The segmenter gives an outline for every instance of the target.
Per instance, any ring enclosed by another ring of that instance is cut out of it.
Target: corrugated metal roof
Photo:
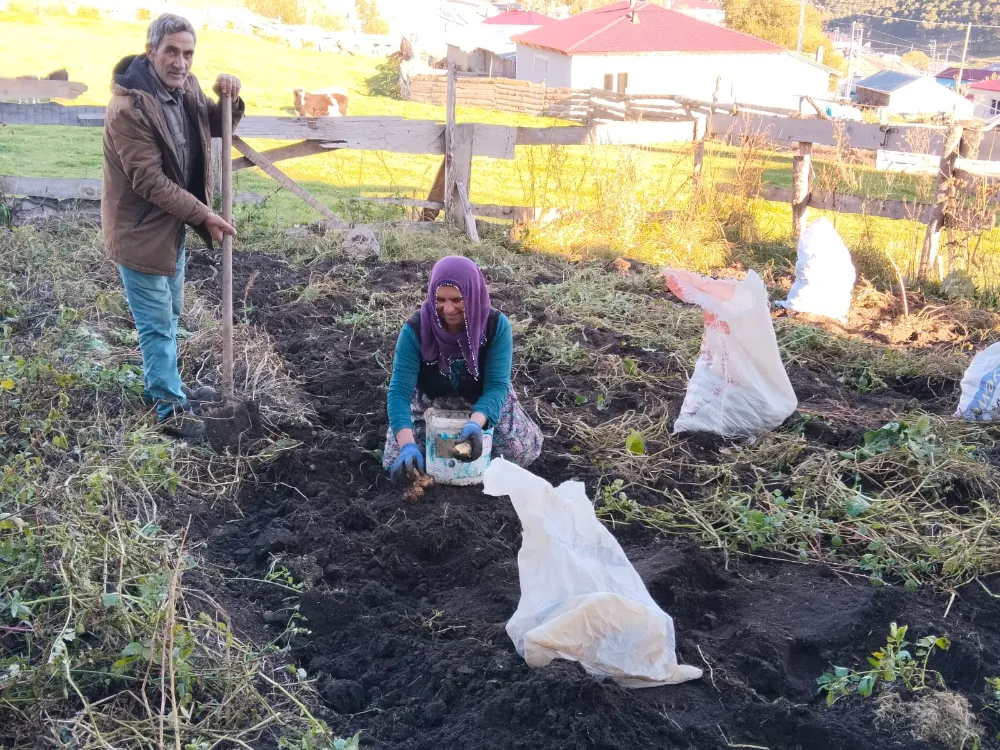
[[[785,49],[765,40],[692,18],[647,2],[637,3],[633,9],[627,0],[563,19],[513,37],[516,43],[549,49],[569,54],[621,54],[655,52],[781,52]]]
[[[895,91],[918,80],[919,77],[906,74],[890,70],[883,70],[858,82],[855,86],[885,93],[890,93]]]

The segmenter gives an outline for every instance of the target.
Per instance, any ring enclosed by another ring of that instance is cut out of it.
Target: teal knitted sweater
[[[408,324],[404,324],[397,341],[390,384],[388,391],[387,404],[390,426],[394,434],[405,428],[413,428],[410,405],[416,389],[421,363],[421,345],[415,332]],[[513,350],[512,330],[509,319],[501,313],[498,318],[495,338],[490,343],[485,362],[481,366],[484,387],[482,396],[472,407],[472,412],[479,412],[486,416],[490,427],[499,421],[501,411],[510,391]],[[451,385],[456,388],[466,367],[464,360],[452,363]]]

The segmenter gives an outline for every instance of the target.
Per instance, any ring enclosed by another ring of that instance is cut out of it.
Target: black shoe
[[[162,431],[172,437],[193,442],[200,442],[206,438],[206,428],[204,422],[190,410],[179,410],[158,422]]]
[[[183,387],[183,392],[189,403],[194,406],[204,403],[217,403],[221,401],[215,388],[207,385],[202,385],[195,388]]]

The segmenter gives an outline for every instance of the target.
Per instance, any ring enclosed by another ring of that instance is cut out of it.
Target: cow
[[[348,104],[348,96],[345,89],[338,87],[330,87],[311,92],[307,92],[304,88],[299,87],[293,90],[295,112],[301,117],[340,117],[347,116]]]

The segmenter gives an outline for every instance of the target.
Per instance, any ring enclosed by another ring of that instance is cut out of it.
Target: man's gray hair
[[[180,16],[168,13],[164,13],[154,20],[147,29],[147,42],[154,51],[158,50],[165,36],[172,34],[185,32],[189,33],[196,39],[195,30],[191,22]]]

